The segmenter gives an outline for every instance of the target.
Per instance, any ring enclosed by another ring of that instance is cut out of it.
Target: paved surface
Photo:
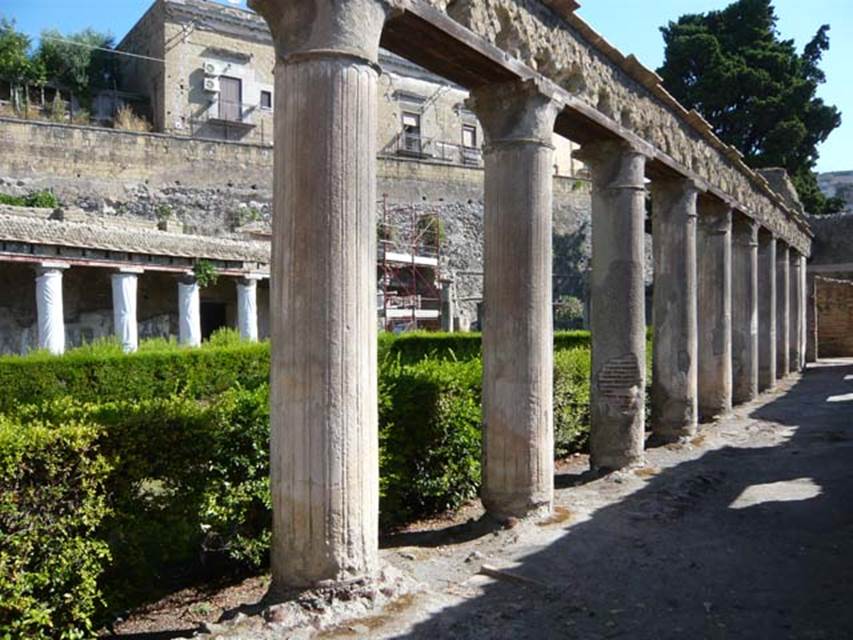
[[[841,640],[853,636],[853,359],[821,363],[717,423],[705,426],[691,443],[648,449],[647,466],[595,479],[585,472],[586,461],[581,459],[559,469],[556,514],[545,522],[526,522],[509,529],[497,529],[471,508],[456,521],[398,535],[383,542],[382,559],[413,578],[421,587],[381,611],[319,632],[309,627],[285,633],[265,625],[258,615],[225,624],[221,638],[388,638],[442,640],[449,638],[685,639]]]

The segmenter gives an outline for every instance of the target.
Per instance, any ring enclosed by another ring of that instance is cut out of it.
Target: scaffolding
[[[443,234],[443,226],[440,216],[435,212],[419,213],[413,208],[408,212],[394,215],[395,223],[390,218],[387,194],[381,200],[382,216],[378,232],[378,263],[379,293],[378,308],[383,329],[396,332],[420,329],[439,329],[441,320],[441,275],[440,270]]]

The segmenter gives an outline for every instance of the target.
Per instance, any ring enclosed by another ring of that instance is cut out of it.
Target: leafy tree
[[[14,22],[0,16],[0,77],[15,84],[29,82],[38,84],[44,81],[44,68],[30,56],[31,41],[26,35],[16,30]]]
[[[88,28],[75,34],[63,35],[55,30],[42,31],[40,45],[36,57],[45,67],[48,78],[68,87],[77,96],[85,101],[90,99],[94,88],[112,88],[113,84],[118,82],[118,64],[115,56],[104,49],[112,49],[114,42],[112,36]]]
[[[771,0],[738,0],[723,10],[685,15],[661,28],[665,43],[665,61],[659,71],[665,86],[685,107],[696,109],[713,127],[722,140],[738,148],[749,165],[757,168],[775,166],[787,168],[806,210],[817,215],[841,210],[843,204],[838,198],[828,199],[819,190],[814,169],[818,156],[817,148],[841,122],[841,112],[816,96],[817,87],[826,80],[819,66],[823,53],[829,48],[828,25],[822,26],[800,54],[791,40],[782,40],[776,27],[777,19]]]

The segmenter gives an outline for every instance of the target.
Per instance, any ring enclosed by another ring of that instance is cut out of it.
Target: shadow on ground
[[[777,436],[775,446],[756,446],[747,439],[662,471],[641,489],[621,501],[597,510],[588,521],[573,525],[561,538],[545,547],[529,549],[514,571],[532,582],[498,581],[487,584],[480,595],[442,611],[398,638],[584,638],[663,639],[667,638],[836,639],[853,638],[853,398],[843,399],[853,391],[853,360],[810,369],[785,395],[754,410],[747,419],[723,422],[720,429]],[[561,499],[571,509],[570,493]]]

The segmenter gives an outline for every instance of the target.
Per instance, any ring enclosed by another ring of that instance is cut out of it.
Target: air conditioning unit
[[[214,76],[219,75],[219,71],[217,65],[212,62],[204,62],[203,67],[204,73],[209,76]]]
[[[212,93],[220,93],[220,83],[218,78],[209,77],[204,79],[204,91]]]

